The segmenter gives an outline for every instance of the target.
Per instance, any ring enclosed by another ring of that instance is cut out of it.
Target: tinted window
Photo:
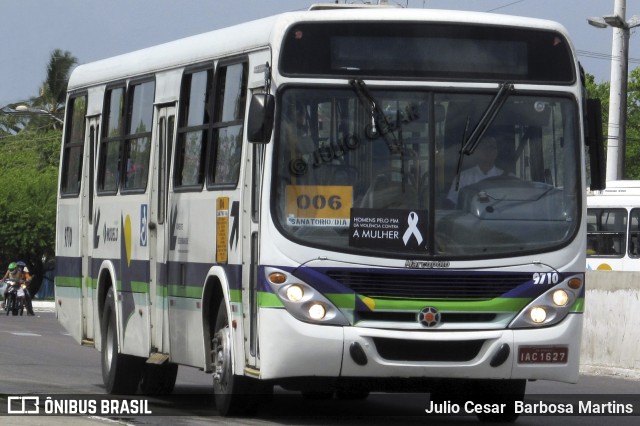
[[[80,190],[80,182],[82,170],[82,164],[86,108],[86,96],[78,96],[70,99],[68,109],[68,119],[66,131],[61,172],[61,195],[78,195]]]
[[[575,80],[574,65],[568,43],[562,35],[551,31],[523,29],[512,27],[492,27],[487,25],[393,22],[380,23],[372,22],[362,23],[347,22],[343,23],[302,23],[293,26],[286,35],[280,59],[281,72],[286,75],[349,76],[425,78],[441,80],[478,80],[555,82],[569,84]]]

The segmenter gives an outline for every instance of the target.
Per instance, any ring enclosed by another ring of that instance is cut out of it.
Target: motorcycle
[[[10,313],[15,316],[19,314],[19,315],[23,315],[24,310],[25,306],[25,291],[26,285],[17,283],[15,280],[5,280],[6,286],[7,286],[6,295],[4,306],[7,316]]]

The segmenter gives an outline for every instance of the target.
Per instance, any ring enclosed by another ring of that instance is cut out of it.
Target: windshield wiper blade
[[[463,155],[472,155],[479,144],[484,134],[494,120],[509,96],[514,90],[513,84],[509,82],[505,82],[500,84],[499,90],[496,94],[471,133],[468,138],[466,136],[469,124],[469,117],[467,117],[466,125],[464,130],[462,144],[459,154],[456,171],[455,184],[455,190],[459,191],[459,179],[463,162]]]
[[[499,112],[509,96],[514,90],[514,85],[509,82],[503,82],[500,86],[498,91],[485,111],[472,132],[464,143],[461,149],[461,154],[471,155],[474,152],[483,136]]]
[[[378,136],[376,134],[381,135],[384,139],[392,154],[401,152],[401,144],[396,139],[391,130],[391,126],[386,117],[379,104],[370,92],[365,82],[361,79],[352,79],[349,82],[363,107],[368,110],[371,116],[371,133],[372,139]],[[390,140],[389,135],[395,140]]]

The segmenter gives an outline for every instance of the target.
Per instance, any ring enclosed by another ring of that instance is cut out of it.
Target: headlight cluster
[[[289,313],[296,318],[302,321],[336,325],[349,325],[348,320],[344,316],[327,298],[305,282],[284,271],[273,268],[266,268],[265,272],[267,281],[273,291],[280,299]]]
[[[554,286],[534,300],[521,311],[510,324],[509,328],[526,328],[534,326],[547,326],[558,323],[564,319],[577,299],[582,289],[583,283],[583,279],[579,277],[575,276],[567,279],[558,285]]]

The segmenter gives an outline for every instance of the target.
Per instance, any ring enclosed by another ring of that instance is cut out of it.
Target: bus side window
[[[104,132],[100,141],[98,168],[98,192],[105,193],[105,192],[114,193],[117,191],[118,187],[120,167],[120,148],[122,141],[122,120],[124,113],[124,87],[115,87],[106,91],[104,109],[106,113],[103,115],[104,121],[102,128]]]
[[[630,257],[635,258],[640,257],[640,249],[639,245],[640,241],[640,209],[631,209],[629,221],[629,242],[628,253]]]
[[[125,137],[125,164],[124,190],[144,190],[147,185],[149,170],[151,140],[153,113],[153,105],[155,94],[155,81],[147,81],[136,85],[132,85],[129,90],[129,101],[127,119],[127,131]]]
[[[85,126],[84,117],[86,114],[86,96],[78,96],[69,100],[70,115],[70,123],[67,124],[69,129],[66,133],[63,152],[61,185],[60,190],[61,194],[67,196],[78,196],[80,192],[80,185],[82,169],[82,164],[84,140],[84,132]]]
[[[204,181],[204,170],[207,145],[209,138],[211,122],[210,117],[210,110],[212,75],[212,69],[198,69],[192,72],[185,73],[182,84],[181,101],[181,108],[179,120],[178,137],[176,147],[176,155],[174,175],[174,187],[183,189],[200,190]]]
[[[248,68],[246,62],[219,66],[216,75],[214,110],[214,119],[213,146],[211,146],[208,178],[209,184],[217,185],[222,184],[237,184],[240,170],[243,133],[243,127],[247,95]]]

